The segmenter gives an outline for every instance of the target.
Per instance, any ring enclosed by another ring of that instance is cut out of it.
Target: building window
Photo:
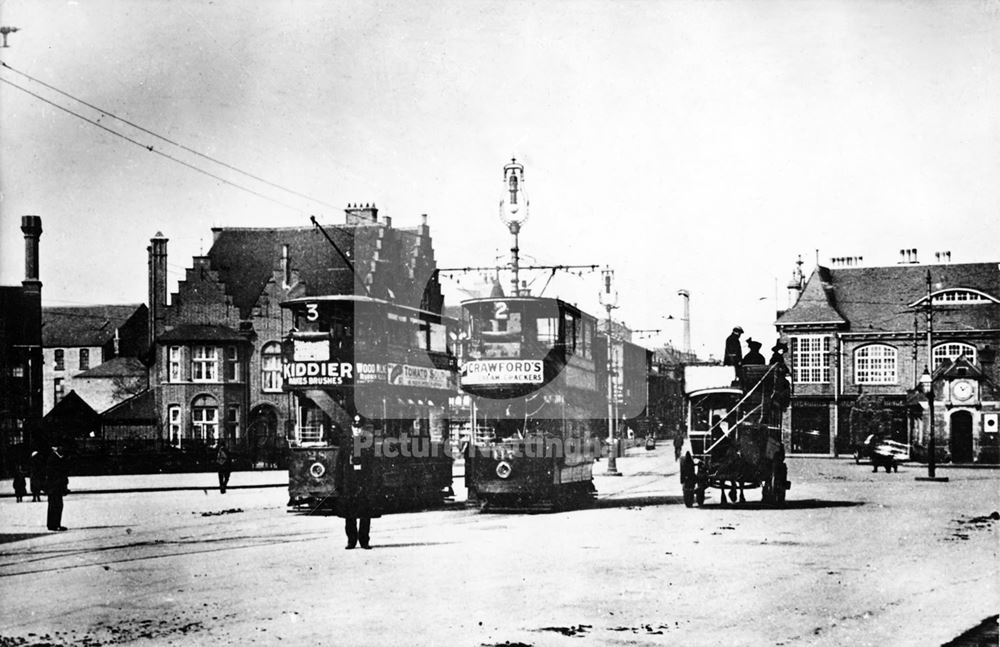
[[[170,445],[177,447],[181,447],[181,439],[182,429],[181,418],[182,414],[181,407],[177,405],[170,405],[168,408],[168,440]]]
[[[182,381],[182,348],[177,346],[171,346],[168,351],[168,360],[169,370],[168,381],[175,383]]]
[[[854,362],[855,370],[855,384],[897,384],[897,350],[891,346],[875,344],[862,347],[856,350]]]
[[[65,370],[65,364],[64,349],[56,349],[54,352],[54,370],[59,371]]]
[[[64,393],[63,378],[54,378],[54,402],[57,403],[61,401],[64,397]]]
[[[935,370],[946,360],[954,360],[964,354],[967,360],[974,364],[977,362],[977,351],[975,347],[969,344],[958,342],[949,342],[934,347],[932,356],[933,358],[933,370]]]
[[[218,438],[218,411],[215,398],[208,396],[200,396],[193,401],[192,408],[192,417],[193,435],[195,439],[210,443],[215,442]]]
[[[232,382],[239,382],[240,380],[239,361],[238,350],[236,346],[226,346],[226,380]]]
[[[226,436],[227,440],[236,440],[240,438],[239,419],[239,405],[229,405],[226,410]]]
[[[81,348],[79,351],[79,370],[84,371],[90,369],[90,362],[89,349]]]
[[[791,345],[793,368],[793,381],[797,383],[830,383],[830,336],[826,335],[791,336]]]
[[[267,344],[262,348],[261,355],[261,376],[262,390],[265,392],[281,392],[283,383],[282,379],[281,350],[281,345],[277,342],[272,342]]]
[[[192,360],[192,380],[195,382],[217,382],[219,377],[218,364],[218,348],[211,346],[194,346]]]

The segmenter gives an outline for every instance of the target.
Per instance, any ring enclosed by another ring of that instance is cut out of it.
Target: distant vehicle
[[[860,464],[864,460],[868,460],[877,469],[882,466],[888,472],[893,470],[898,471],[898,463],[910,460],[910,448],[907,444],[879,437],[872,434],[867,436],[863,443],[855,449],[854,455],[856,463]]]

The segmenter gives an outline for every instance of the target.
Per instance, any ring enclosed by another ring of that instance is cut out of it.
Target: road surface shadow
[[[788,499],[782,507],[771,504],[766,504],[760,501],[748,501],[744,503],[731,503],[723,504],[718,501],[707,503],[701,507],[713,509],[758,510],[779,510],[814,509],[848,507],[853,507],[865,505],[863,501],[850,501],[807,499],[796,500]]]
[[[11,534],[0,533],[0,544],[9,543],[30,539],[50,534],[55,534],[57,533],[46,532],[44,533],[9,533]]]
[[[672,495],[634,495],[632,496],[626,496],[610,498],[599,498],[581,507],[593,509],[604,509],[623,508],[643,506],[649,506],[672,505],[683,504],[683,500],[682,496]]]
[[[455,542],[410,542],[408,543],[386,543],[388,544],[374,543],[371,544],[371,549],[375,550],[397,548],[422,547],[427,546],[450,545]]]

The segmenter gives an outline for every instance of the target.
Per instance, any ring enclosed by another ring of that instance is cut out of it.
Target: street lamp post
[[[528,218],[528,201],[524,188],[524,166],[512,158],[511,163],[504,166],[504,196],[500,202],[500,217],[512,235],[511,260],[512,286],[511,297],[520,296],[519,273],[519,234],[521,227]]]
[[[922,376],[921,374],[920,383],[921,389],[927,398],[929,410],[928,441],[928,478],[935,479],[936,465],[935,426],[934,415],[934,403],[933,380],[926,366]]]
[[[608,419],[608,438],[610,450],[609,454],[606,475],[621,476],[616,465],[616,456],[617,450],[614,431],[616,422],[616,415],[614,409],[615,396],[614,391],[614,380],[615,370],[613,348],[612,321],[611,314],[612,310],[618,307],[617,302],[618,294],[612,290],[613,270],[609,267],[601,271],[604,284],[604,290],[598,294],[600,302],[605,308],[607,312],[607,363]]]

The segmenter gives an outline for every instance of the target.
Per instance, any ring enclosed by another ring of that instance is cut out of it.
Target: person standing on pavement
[[[344,518],[347,541],[346,549],[353,549],[359,544],[364,549],[370,549],[370,534],[371,518],[381,516],[375,503],[378,492],[373,476],[374,450],[374,438],[365,428],[361,416],[355,415],[350,432],[342,434],[337,453],[334,478],[337,495],[335,510],[337,516]]]
[[[220,493],[225,494],[231,474],[231,458],[227,449],[224,441],[219,441],[217,450],[216,459]]]
[[[678,432],[674,435],[673,443],[675,455],[675,461],[679,461],[680,459],[684,442],[684,438],[682,434]]]
[[[30,458],[30,486],[32,494],[32,502],[41,502],[40,495],[44,488],[45,460],[39,451],[33,451]]]
[[[67,531],[66,527],[62,526],[63,498],[68,490],[68,469],[61,444],[52,447],[46,466],[46,479],[45,490],[48,502],[47,517],[47,526],[49,531]]]
[[[22,465],[18,464],[15,469],[15,474],[12,483],[16,498],[18,503],[23,502],[23,497],[27,494],[25,472]]]

